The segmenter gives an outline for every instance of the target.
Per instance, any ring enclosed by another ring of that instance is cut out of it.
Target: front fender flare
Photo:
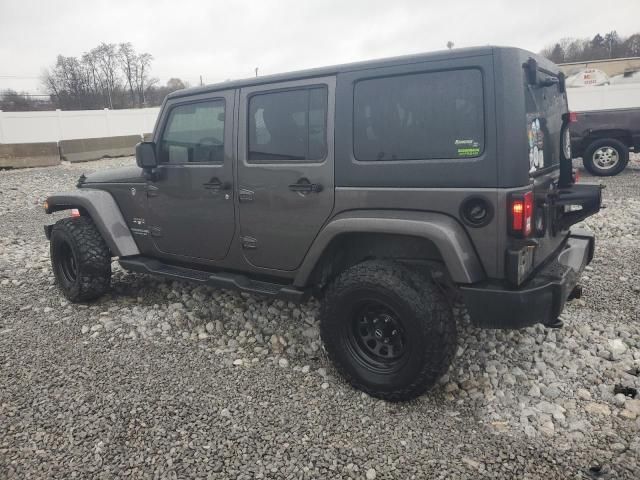
[[[49,196],[46,200],[46,213],[49,214],[58,211],[76,208],[86,211],[95,224],[114,256],[123,257],[141,254],[116,202],[110,193],[104,191],[87,189],[70,192],[66,192]]]
[[[485,274],[472,243],[461,224],[449,216],[437,213],[427,212],[380,210],[359,210],[340,213],[328,222],[318,235],[309,250],[294,280],[294,285],[300,287],[306,286],[316,264],[331,241],[345,233],[373,233],[396,234],[425,238],[433,242],[438,249],[453,281],[457,283],[468,284],[480,281],[485,278]]]

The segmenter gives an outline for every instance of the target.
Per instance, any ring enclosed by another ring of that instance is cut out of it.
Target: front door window
[[[175,107],[171,110],[160,144],[159,157],[161,163],[179,164],[184,163],[223,163],[224,159],[225,104],[223,99],[203,102],[186,104]]]

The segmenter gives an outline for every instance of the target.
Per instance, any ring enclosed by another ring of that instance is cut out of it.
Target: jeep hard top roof
[[[340,73],[411,63],[417,63],[448,59],[458,59],[468,57],[474,57],[486,55],[493,55],[500,52],[508,51],[512,53],[519,52],[522,57],[534,57],[540,65],[549,70],[557,71],[557,67],[547,60],[531,52],[513,47],[484,46],[446,50],[355,62],[344,64],[296,71],[229,81],[197,87],[193,87],[172,92],[166,97],[169,99],[223,90],[294,80],[333,75]]]

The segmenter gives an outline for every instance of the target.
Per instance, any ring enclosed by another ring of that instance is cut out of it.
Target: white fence
[[[0,143],[33,143],[90,138],[132,135],[139,135],[152,132],[159,112],[159,107],[139,109],[64,111],[0,112]],[[622,108],[640,108],[640,84],[618,84],[567,89],[569,108],[574,111],[581,111]]]
[[[0,143],[32,143],[89,138],[134,135],[140,135],[153,131],[159,108],[140,109],[65,111],[0,112]]]

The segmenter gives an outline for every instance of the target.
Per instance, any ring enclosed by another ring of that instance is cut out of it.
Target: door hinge
[[[150,226],[149,230],[152,237],[162,237],[162,232],[161,227],[157,226]]]
[[[239,191],[239,200],[240,202],[244,202],[253,201],[254,199],[254,192],[248,189],[242,188]]]
[[[249,236],[242,236],[241,239],[242,247],[245,249],[256,249],[257,247],[257,239],[254,238]]]

